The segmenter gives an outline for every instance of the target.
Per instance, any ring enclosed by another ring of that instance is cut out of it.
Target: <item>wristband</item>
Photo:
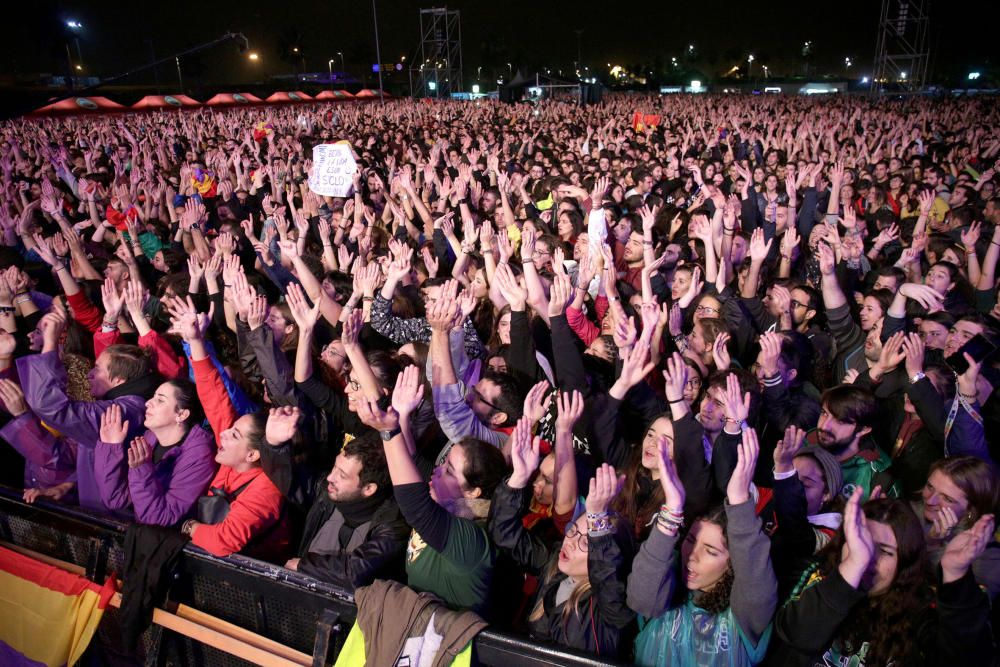
[[[601,513],[593,514],[588,513],[587,517],[588,533],[592,536],[598,536],[610,533],[612,528],[609,515],[605,512]]]
[[[20,305],[20,304],[32,301],[31,297],[29,296],[21,296],[23,297],[16,298],[14,301],[14,305]]]
[[[12,306],[0,306],[0,314],[12,314],[16,312],[16,308]]]
[[[672,400],[668,399],[668,404],[673,404],[677,403],[682,402],[685,400],[682,395],[682,397],[675,399]]]
[[[970,401],[973,401],[977,400],[978,396],[976,394],[970,395],[965,394],[959,391],[958,390],[958,395],[963,398]],[[3,310],[1,309],[0,309],[1,312]]]

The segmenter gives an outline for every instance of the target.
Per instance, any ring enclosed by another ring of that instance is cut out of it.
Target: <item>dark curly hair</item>
[[[715,583],[710,590],[703,592],[695,592],[694,602],[701,608],[714,615],[720,614],[730,607],[732,589],[734,581],[734,573],[730,559],[727,569],[720,580]],[[717,506],[705,515],[696,520],[715,524],[720,527],[726,547],[728,548],[728,519],[724,506]]]
[[[891,528],[897,543],[897,558],[896,571],[889,589],[879,595],[869,595],[855,606],[845,622],[839,627],[837,635],[845,650],[852,653],[859,651],[866,641],[869,645],[869,650],[865,659],[866,664],[877,665],[893,664],[904,665],[921,663],[917,642],[913,641],[923,611],[932,604],[931,592],[927,582],[929,570],[924,535],[920,521],[907,502],[896,499],[883,498],[867,502],[863,508],[867,520],[886,524]],[[845,539],[842,528],[819,555],[821,573],[827,575],[838,568]]]

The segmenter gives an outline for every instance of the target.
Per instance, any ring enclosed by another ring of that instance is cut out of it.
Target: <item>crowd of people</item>
[[[18,120],[0,126],[3,205],[0,209],[0,398],[5,482],[22,485],[26,502],[43,498],[140,523],[174,528],[214,556],[244,553],[348,590],[390,578],[536,641],[642,665],[987,665],[997,659],[990,607],[1000,589],[1000,550],[993,521],[1000,501],[1000,405],[998,263],[1000,248],[1000,107],[987,100],[700,96],[611,96],[600,104],[405,101]],[[347,141],[359,165],[348,197],[319,196],[308,187],[314,145]],[[636,110],[661,117],[659,126],[631,126]]]

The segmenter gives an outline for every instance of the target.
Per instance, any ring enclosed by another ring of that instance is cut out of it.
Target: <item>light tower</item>
[[[412,93],[417,97],[451,97],[451,92],[463,91],[463,77],[460,11],[443,8],[420,9],[421,48],[419,62],[411,63],[411,74],[417,74],[418,86]]]
[[[930,0],[882,0],[874,66],[871,81],[871,92],[877,95],[886,90],[887,84],[895,84],[896,88],[912,92],[920,91],[926,81],[929,58],[929,47],[928,40]]]

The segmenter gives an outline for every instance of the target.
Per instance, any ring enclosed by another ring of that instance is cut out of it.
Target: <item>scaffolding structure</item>
[[[875,60],[871,82],[871,91],[875,94],[891,91],[917,92],[923,88],[928,73],[929,55],[928,33],[930,20],[929,13],[930,0],[882,0]]]
[[[450,98],[453,92],[463,91],[463,74],[460,11],[443,8],[420,9],[420,24],[421,38],[419,63],[413,63],[410,70],[411,84],[411,92],[414,97]]]

